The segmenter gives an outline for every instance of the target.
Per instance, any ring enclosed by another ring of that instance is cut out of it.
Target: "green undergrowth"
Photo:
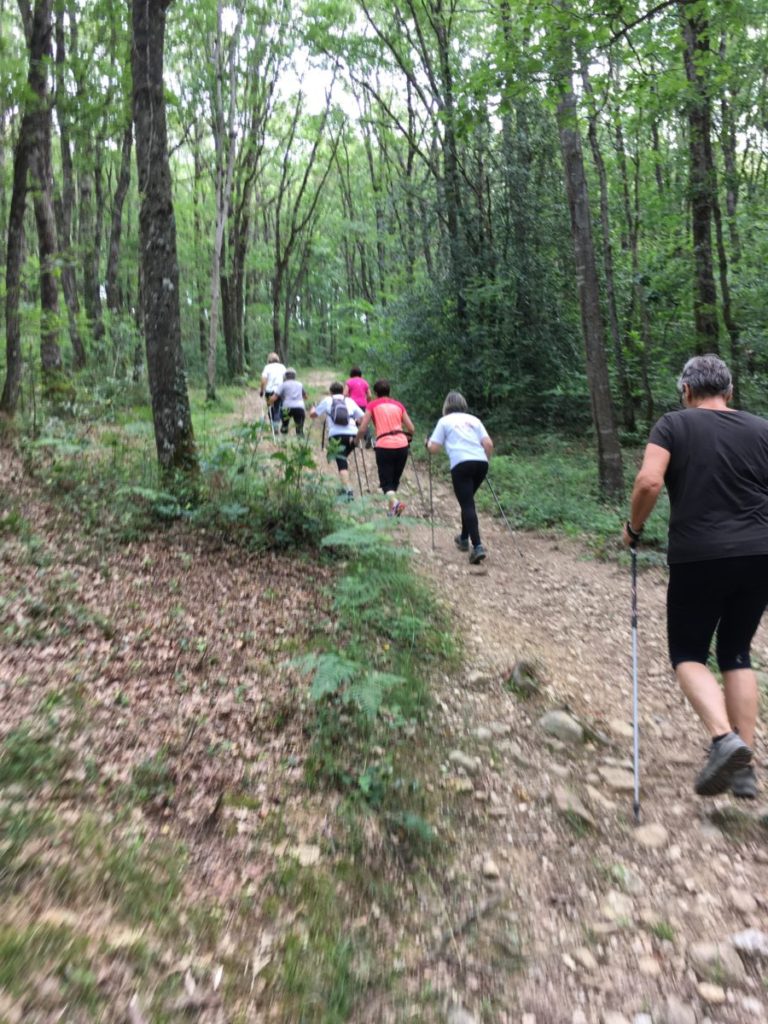
[[[311,678],[310,697],[315,706],[311,749],[305,772],[310,786],[333,785],[349,798],[378,813],[396,836],[416,853],[429,849],[434,837],[427,820],[429,802],[419,779],[419,761],[430,703],[430,680],[436,671],[458,661],[458,652],[447,612],[413,571],[406,553],[394,544],[386,524],[363,522],[343,527],[324,539],[324,546],[345,556],[341,577],[331,593],[333,622],[319,624],[316,653],[295,660],[294,664]]]
[[[600,501],[595,451],[591,448],[554,437],[544,437],[518,444],[507,454],[494,456],[491,463],[489,477],[509,523],[515,529],[540,531],[545,530],[561,531],[570,536],[587,537],[597,554],[614,557],[621,552],[620,533],[628,511],[629,499],[617,508]],[[661,560],[666,542],[668,502],[664,491],[644,531],[641,553],[646,560]],[[624,468],[628,492],[643,453],[638,448],[624,451]],[[499,508],[488,486],[481,488],[478,498],[479,508],[487,514],[499,516]]]
[[[273,549],[316,548],[337,519],[333,486],[319,470],[311,447],[292,438],[275,452],[267,443],[266,428],[262,423],[231,423],[231,404],[202,406],[196,428],[201,471],[196,479],[161,477],[157,464],[151,420],[119,417],[107,430],[94,434],[84,424],[50,417],[41,436],[22,439],[21,446],[27,472],[43,489],[47,496],[75,516],[94,543],[131,542],[176,523],[249,548]],[[0,520],[4,532],[22,534],[25,524],[17,509],[7,508]]]

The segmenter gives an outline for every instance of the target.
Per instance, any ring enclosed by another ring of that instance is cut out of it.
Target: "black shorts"
[[[408,457],[409,448],[407,445],[400,448],[383,448],[376,445],[375,454],[380,486],[385,494],[397,491]]]
[[[328,444],[328,460],[335,459],[338,470],[344,470],[348,469],[348,457],[352,448],[356,435],[338,435],[333,437],[329,437]]]
[[[667,597],[667,624],[670,659],[674,668],[684,660],[706,664],[713,635],[717,634],[716,657],[720,671],[726,671],[750,667],[750,645],[768,602],[768,554],[675,564],[671,565]]]

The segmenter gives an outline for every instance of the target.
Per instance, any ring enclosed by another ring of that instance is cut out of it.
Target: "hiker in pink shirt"
[[[364,413],[368,403],[373,397],[369,383],[362,375],[360,368],[355,366],[350,370],[350,378],[344,383],[344,396],[352,399]],[[365,440],[365,447],[369,449],[372,447],[372,432],[370,426],[366,429]]]

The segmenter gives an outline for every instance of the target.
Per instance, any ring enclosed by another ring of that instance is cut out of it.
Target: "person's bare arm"
[[[631,499],[629,524],[636,533],[640,533],[654,508],[664,483],[664,478],[672,454],[665,448],[651,443],[646,446],[643,461],[634,483]],[[635,542],[624,525],[623,542],[628,546]]]
[[[490,459],[492,455],[494,449],[493,440],[488,436],[486,436],[481,439],[481,445],[488,459]]]
[[[364,436],[367,429],[372,419],[372,412],[366,411],[358,424],[358,429],[356,437],[356,441],[360,441]]]

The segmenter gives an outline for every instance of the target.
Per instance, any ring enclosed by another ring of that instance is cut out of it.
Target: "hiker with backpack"
[[[368,403],[373,397],[369,383],[362,375],[360,368],[355,366],[350,371],[350,378],[345,382],[344,389],[344,395],[352,398],[365,414]],[[372,446],[372,432],[370,423],[365,434],[365,448],[369,450]]]
[[[266,399],[267,404],[270,409],[267,414],[271,416],[272,422],[275,427],[281,423],[281,406],[279,401],[272,402],[271,400],[284,378],[286,369],[277,352],[271,352],[267,358],[267,362],[262,371],[260,386],[260,396]]]
[[[302,437],[306,413],[305,402],[308,396],[302,384],[296,380],[296,371],[292,366],[285,370],[285,378],[271,398],[270,403],[279,402],[281,406],[281,411],[282,424],[280,432],[287,435],[289,428],[289,421],[293,419],[297,436]]]
[[[357,440],[363,439],[372,421],[376,432],[375,454],[380,486],[388,501],[388,515],[398,517],[405,511],[406,505],[398,499],[397,492],[408,457],[410,443],[415,429],[404,405],[390,396],[390,382],[382,378],[374,383],[373,390],[375,397],[368,405],[357,431]]]
[[[453,488],[461,509],[461,531],[453,540],[460,551],[469,553],[470,564],[479,564],[486,556],[486,551],[481,542],[478,518],[473,497],[487,476],[489,459],[493,451],[493,443],[481,420],[469,413],[466,399],[457,391],[449,391],[443,405],[442,414],[426,444],[429,454],[436,454],[444,448],[449,458]]]
[[[328,396],[310,410],[310,417],[314,419],[325,414],[329,440],[328,459],[335,459],[344,493],[348,501],[354,499],[354,493],[350,485],[348,458],[356,439],[357,425],[363,418],[363,412],[352,398],[343,396],[344,386],[337,381],[330,385]]]
[[[727,366],[717,355],[707,354],[688,360],[677,383],[683,408],[664,414],[653,427],[632,492],[629,518],[621,535],[625,546],[636,546],[664,485],[669,495],[667,626],[669,657],[679,685],[712,739],[708,757],[693,786],[698,795],[709,796],[727,792],[744,799],[757,798],[757,782],[752,762],[759,694],[750,654],[751,643],[768,602],[768,422],[760,417],[728,407],[732,394],[732,376]],[[707,663],[712,637],[716,635],[715,654],[723,682],[722,689]]]

